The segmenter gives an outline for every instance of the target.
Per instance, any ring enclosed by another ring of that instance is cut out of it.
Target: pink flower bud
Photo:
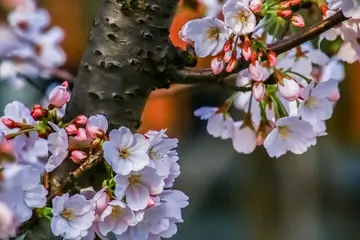
[[[238,61],[236,58],[232,58],[229,62],[226,68],[227,73],[228,72],[231,72],[237,67]]]
[[[221,58],[215,57],[214,57],[211,62],[211,68],[214,74],[217,75],[222,72],[222,71],[224,68],[224,62]]]
[[[250,64],[248,69],[249,71],[250,77],[251,75],[252,80],[257,81],[261,81],[265,80],[264,77],[264,68],[260,65],[259,61],[256,61],[255,64]]]
[[[247,62],[251,57],[252,53],[251,47],[251,44],[249,40],[247,40],[243,43],[242,50],[242,55]]]
[[[270,64],[270,66],[274,66],[275,65],[277,61],[277,57],[275,52],[273,51],[269,51],[268,54],[268,60]]]
[[[73,124],[74,123],[78,125],[86,125],[88,120],[88,118],[84,115],[79,115],[73,120]]]
[[[82,151],[76,150],[71,152],[71,157],[70,157],[72,161],[78,164],[82,164],[87,157],[86,153]]]
[[[300,14],[296,13],[292,16],[291,20],[292,24],[298,27],[304,27],[305,25],[304,19],[303,18]]]
[[[277,11],[277,15],[283,18],[290,18],[292,15],[292,11],[290,10],[279,10],[281,11]]]
[[[255,13],[260,13],[262,10],[262,1],[260,0],[252,0],[249,5],[250,9]]]
[[[65,129],[67,134],[70,135],[75,135],[77,134],[77,130],[78,130],[75,124],[72,124],[68,125]]]
[[[60,86],[55,87],[50,93],[49,96],[49,104],[50,104],[58,108],[60,108],[64,106],[70,99],[70,93],[68,90],[68,82],[65,82]]]
[[[86,130],[83,128],[79,128],[77,131],[75,138],[74,136],[75,140],[79,141],[83,141],[87,140]]]
[[[279,91],[287,100],[292,101],[296,100],[299,96],[300,94],[300,90],[301,90],[299,85],[295,80],[291,79],[283,78],[282,83],[283,84],[278,83],[278,89]]]
[[[47,110],[43,108],[39,105],[35,105],[32,110],[31,112],[31,116],[36,120],[40,120],[43,117],[47,116]]]
[[[265,95],[265,86],[262,82],[258,83],[258,82],[254,84],[252,90],[253,96],[256,101],[260,101],[263,100],[263,99]]]
[[[16,128],[16,124],[17,125],[15,121],[9,118],[5,117],[4,117],[2,118],[1,119],[2,122],[7,128],[11,129]]]
[[[230,39],[226,41],[224,45],[224,49],[223,47],[224,52],[230,52],[232,49],[232,45],[233,41],[234,40]]]

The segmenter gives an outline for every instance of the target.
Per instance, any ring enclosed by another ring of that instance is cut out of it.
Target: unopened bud
[[[87,123],[88,118],[84,115],[79,115],[73,120],[73,124],[74,123],[78,125],[86,125]]]
[[[274,66],[276,64],[277,58],[276,53],[273,51],[269,51],[268,54],[268,60],[270,64],[270,66]]]
[[[39,105],[35,105],[32,110],[31,112],[31,116],[36,120],[40,120],[42,118],[47,116],[48,112],[47,110],[43,108]]]
[[[231,72],[236,68],[238,64],[238,60],[235,58],[231,58],[231,59],[228,64],[226,68],[226,72]]]
[[[291,10],[279,10],[281,11],[277,11],[277,15],[283,18],[290,18],[292,15],[293,14]]]
[[[234,39],[229,39],[225,42],[223,50],[225,52],[230,52],[232,50],[233,40]]]
[[[65,126],[65,130],[67,134],[68,135],[75,135],[77,134],[77,130],[78,130],[75,124],[72,124],[68,125],[66,128]]]
[[[305,25],[304,19],[303,18],[300,14],[296,13],[291,17],[291,21],[294,26],[300,27],[304,27]]]
[[[257,82],[255,83],[254,84],[252,90],[253,96],[256,101],[260,101],[263,100],[263,99],[265,95],[265,85],[261,82]]]
[[[2,123],[7,127],[7,128],[12,129],[17,127],[17,125],[15,121],[9,118],[5,117],[1,118]]]
[[[82,164],[87,157],[86,153],[82,151],[78,150],[74,150],[76,151],[72,151],[71,156],[71,160],[76,163],[78,164]]]
[[[255,13],[260,13],[262,10],[262,1],[260,0],[252,0],[249,5],[250,9]]]
[[[216,75],[217,75],[223,71],[224,67],[224,62],[221,58],[215,57],[214,57],[211,62],[211,66],[212,72]]]
[[[65,82],[61,85],[56,87],[50,92],[49,97],[49,104],[54,106],[58,108],[62,108],[70,99],[70,93],[68,90],[68,82]]]

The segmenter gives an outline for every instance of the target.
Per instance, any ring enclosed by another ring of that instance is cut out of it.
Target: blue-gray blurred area
[[[171,239],[178,240],[352,240],[360,239],[360,100],[357,94],[360,90],[359,65],[347,66],[347,78],[341,85],[342,97],[337,105],[333,118],[328,123],[328,136],[318,139],[318,144],[303,155],[288,154],[278,159],[270,159],[261,146],[251,155],[241,155],[234,151],[230,140],[214,139],[206,133],[206,122],[187,114],[202,106],[220,106],[229,94],[223,88],[211,87],[194,87],[172,92],[166,96],[176,102],[174,106],[180,115],[176,126],[165,125],[161,128],[178,129],[172,132],[172,136],[180,139],[179,153],[182,172],[174,187],[186,193],[190,199],[190,204],[183,212],[184,223],[179,225],[178,234]],[[70,59],[64,69],[75,75],[87,38],[87,34],[96,10],[97,0],[42,0],[43,7],[48,8],[54,18],[55,23],[63,27],[68,33],[64,46]],[[28,83],[21,89],[16,89],[10,81],[0,81],[0,109],[2,110],[7,102],[14,100],[21,100],[29,106],[38,102],[42,99],[45,90],[59,83],[58,79],[43,80],[34,80],[38,87]],[[241,113],[232,108],[232,114],[236,120],[241,120]],[[187,97],[179,100],[178,95],[185,92]],[[152,114],[161,114],[155,110]]]

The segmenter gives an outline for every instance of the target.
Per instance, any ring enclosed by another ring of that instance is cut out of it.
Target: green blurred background
[[[358,64],[346,66],[346,79],[341,85],[341,97],[332,119],[327,122],[329,135],[318,139],[318,144],[305,154],[298,156],[290,153],[278,159],[270,159],[262,148],[258,148],[255,153],[248,156],[236,153],[232,148],[231,142],[212,138],[206,132],[206,123],[193,117],[192,113],[196,108],[206,105],[219,106],[230,93],[214,86],[189,87],[175,86],[168,90],[160,90],[153,93],[148,102],[143,117],[144,123],[143,130],[167,128],[171,136],[180,138],[180,162],[182,173],[176,183],[176,188],[181,189],[190,197],[190,204],[184,211],[184,223],[179,226],[179,231],[173,240],[235,240],[239,239],[252,240],[329,240],[360,239],[360,84],[359,80],[360,70]],[[95,0],[41,0],[39,4],[50,11],[54,24],[63,27],[67,33],[63,44],[69,60],[63,68],[75,75],[99,1]],[[11,100],[21,100],[30,106],[39,102],[43,94],[30,85],[16,90],[9,81],[0,81],[0,110]],[[180,6],[174,21],[174,25],[171,34],[175,45],[184,46],[177,37],[177,31],[186,21],[201,16],[204,9],[198,6]],[[36,81],[42,88],[46,88],[59,81],[54,79]],[[2,0],[4,6],[11,8],[13,0]],[[233,109],[232,113],[235,119],[241,119],[241,113]],[[208,66],[209,59],[199,61],[199,67]],[[6,19],[4,14],[1,19]]]

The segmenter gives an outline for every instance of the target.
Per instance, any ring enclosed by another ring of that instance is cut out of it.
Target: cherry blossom
[[[40,183],[40,173],[34,168],[30,166],[24,166],[16,165],[5,169],[3,173],[5,181],[5,185],[1,197],[7,204],[13,212],[17,221],[24,222],[30,219],[33,213],[32,208],[39,208],[43,207],[46,203],[46,199],[47,191]]]
[[[61,236],[65,239],[78,239],[87,235],[87,231],[92,225],[95,216],[93,207],[90,201],[85,198],[84,196],[77,194],[70,197],[68,193],[64,194],[64,195],[55,197],[52,201],[53,208],[52,211],[53,217],[51,220],[51,230],[55,236]]]
[[[66,132],[65,129],[58,129],[57,132],[56,132],[49,134],[48,139],[49,150],[52,154],[49,158],[48,162],[46,163],[45,168],[47,172],[51,172],[61,164],[67,156],[68,154],[68,137]]]
[[[223,139],[227,139],[232,137],[233,135],[233,120],[231,116],[227,113],[222,113],[219,108],[213,107],[203,107],[198,109],[194,112],[195,117],[196,116],[201,118],[200,119],[204,120],[208,120],[207,125],[207,130],[209,134],[215,137],[219,137]]]
[[[167,130],[162,130],[159,132],[154,136],[150,136],[150,146],[148,152],[150,163],[149,165],[157,170],[157,174],[161,176],[168,176],[170,173],[170,166],[171,168],[170,157],[168,156],[168,152],[173,149],[177,147],[178,140],[176,139],[171,139],[166,136],[165,131]]]
[[[194,42],[195,46],[195,50],[196,54],[200,57],[205,57],[209,55],[214,56],[221,52],[226,41],[228,37],[229,33],[228,29],[222,21],[212,18],[206,17],[202,19],[198,19],[188,22],[182,29],[180,35],[184,38],[188,39]]]
[[[137,134],[133,135],[129,129],[125,127],[121,127],[117,130],[112,130],[109,135],[109,141],[107,141],[103,144],[104,156],[105,160],[110,164],[115,172],[124,175],[128,175],[132,171],[138,171],[142,169],[149,164],[149,157],[147,153],[149,148],[149,141],[146,140],[144,136]]]
[[[150,195],[155,195],[161,193],[163,189],[164,185],[163,177],[157,175],[156,170],[150,167],[146,167],[139,172],[133,172],[128,175],[116,175],[115,180],[116,185],[115,192],[116,196],[120,199],[126,196],[126,202],[129,207],[135,211],[142,210],[146,208]]]
[[[107,207],[103,212],[100,217],[99,228],[100,232],[104,235],[107,235],[110,231],[117,235],[121,235],[123,233],[127,230],[129,226],[133,226],[137,224],[134,212],[126,206],[126,204],[119,200],[112,200]]]
[[[237,1],[239,0],[231,0],[227,1],[223,8],[224,20],[227,26],[228,26],[233,30],[235,34],[240,35],[248,34],[252,32],[254,29],[256,25],[256,18],[252,11],[250,10],[249,5],[249,0]]]
[[[276,121],[276,126],[270,133],[264,141],[264,145],[270,157],[279,157],[283,155],[288,151],[290,151],[296,154],[301,154],[305,152],[309,147],[316,144],[316,134],[313,129],[310,123],[306,121],[301,120],[297,117],[285,117]]]

